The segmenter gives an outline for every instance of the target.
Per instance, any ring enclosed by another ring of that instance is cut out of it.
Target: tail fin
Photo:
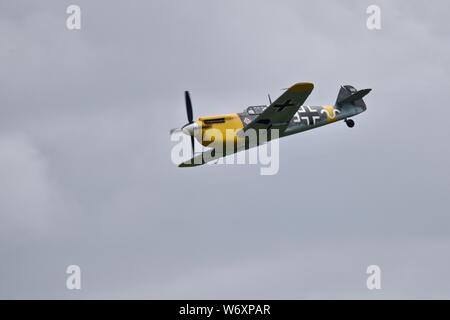
[[[361,107],[366,108],[366,106],[362,98],[368,94],[371,90],[371,89],[356,90],[353,86],[347,85],[343,86],[342,86],[339,92],[335,105],[338,107],[342,106],[343,104],[350,103]]]

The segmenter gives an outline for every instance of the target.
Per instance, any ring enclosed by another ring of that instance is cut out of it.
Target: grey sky
[[[449,112],[450,49],[447,13],[450,5],[443,1],[430,5],[425,1],[194,1],[4,1],[0,1],[0,298],[441,298],[450,298],[450,224],[448,194],[450,185]],[[258,166],[209,166],[182,170],[171,164],[169,129],[186,123],[182,91],[191,90],[195,116],[242,111],[247,105],[267,103],[266,95],[278,96],[283,88],[300,81],[312,81],[316,85],[308,104],[334,103],[341,83],[373,90],[366,99],[368,111],[356,117],[354,130],[340,123],[280,140],[280,172],[274,176],[260,176]],[[65,26],[67,5],[77,3],[82,9],[82,31],[68,31]],[[82,268],[82,291],[67,291],[65,268],[74,263]],[[372,263],[382,268],[382,291],[367,291],[365,269]],[[381,6],[382,30],[370,32],[366,27],[366,7],[372,3]]]

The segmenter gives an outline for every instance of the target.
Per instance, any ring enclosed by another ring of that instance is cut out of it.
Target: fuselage
[[[250,106],[240,113],[235,113],[205,117],[201,117],[196,121],[198,128],[195,134],[196,139],[203,145],[207,146],[218,139],[222,139],[223,144],[233,141],[236,145],[242,137],[237,133],[242,129],[260,115],[268,106],[262,105],[260,106]],[[285,130],[279,132],[279,138],[302,132],[341,120],[345,120],[367,110],[365,105],[356,105],[348,103],[337,107],[333,105],[313,106],[301,106],[291,119],[288,126]],[[219,135],[214,133],[220,132]]]

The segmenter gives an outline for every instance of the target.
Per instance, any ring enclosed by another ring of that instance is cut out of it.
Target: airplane
[[[243,112],[201,117],[194,122],[192,104],[189,92],[185,90],[185,100],[188,123],[179,128],[173,129],[169,133],[181,132],[191,137],[192,158],[179,164],[179,167],[192,167],[204,164],[213,160],[253,147],[271,140],[270,133],[264,142],[259,141],[254,145],[238,142],[245,137],[245,133],[251,129],[258,130],[265,130],[278,129],[278,137],[281,138],[343,120],[349,128],[353,128],[356,123],[350,118],[365,111],[366,105],[363,99],[372,89],[356,90],[352,85],[345,85],[340,88],[335,105],[311,106],[303,105],[314,88],[314,84],[309,82],[302,82],[293,85],[272,103],[269,95],[269,105],[248,106]],[[230,143],[235,145],[230,151],[224,147],[221,152],[214,153],[214,149],[195,154],[195,139],[206,148],[213,141],[204,139],[212,128],[222,133],[222,144]],[[234,129],[235,135],[226,134],[227,129]],[[212,156],[214,157],[205,157],[205,152]]]

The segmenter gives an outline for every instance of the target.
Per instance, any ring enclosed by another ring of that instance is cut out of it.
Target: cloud
[[[2,134],[0,137],[0,191],[0,204],[2,237],[8,237],[23,232],[39,233],[44,231],[48,226],[51,215],[54,214],[55,207],[59,201],[55,187],[48,174],[48,168],[42,153],[38,150],[29,137],[22,134]]]
[[[369,32],[366,27],[366,8],[371,2],[351,1],[344,3],[323,0],[315,2],[207,1],[139,1],[110,4],[106,1],[77,1],[82,10],[82,29],[74,33],[65,29],[66,9],[71,1],[17,2],[0,5],[0,35],[2,39],[0,85],[0,198],[1,236],[0,297],[63,297],[67,298],[148,297],[279,297],[370,297],[360,286],[360,272],[376,258],[388,276],[379,297],[448,296],[449,288],[444,269],[448,264],[448,201],[450,153],[447,148],[449,110],[446,106],[450,50],[447,39],[446,2],[424,8],[421,3],[381,1],[382,30]],[[339,123],[280,140],[280,172],[274,177],[261,177],[256,166],[211,166],[182,170],[171,164],[169,130],[186,122],[182,91],[191,90],[195,117],[240,111],[249,105],[266,103],[268,91],[274,100],[282,88],[302,80],[316,83],[307,104],[332,104],[342,83],[374,88],[367,98],[368,111],[356,118],[356,127],[351,130]],[[83,290],[77,293],[65,291],[65,269],[70,263],[82,266]],[[414,286],[403,278],[422,279]]]

